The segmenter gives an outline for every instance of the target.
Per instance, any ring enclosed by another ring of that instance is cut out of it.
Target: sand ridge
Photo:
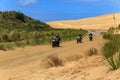
[[[82,28],[80,29],[88,29],[86,30],[93,29],[107,30],[111,27],[115,27],[116,28],[120,23],[120,13],[114,13],[115,17],[115,19],[114,21],[113,14],[108,14],[96,17],[88,18],[77,20],[65,20],[61,21],[63,20],[59,21],[47,22],[47,25],[48,23],[51,27],[56,28],[67,28],[78,29]]]

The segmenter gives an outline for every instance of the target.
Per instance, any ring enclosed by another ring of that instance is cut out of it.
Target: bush
[[[51,42],[52,37],[56,35],[57,34],[59,34],[61,38],[61,42],[68,41],[76,39],[76,36],[80,33],[82,33],[84,37],[86,35],[87,31],[80,29],[81,30],[73,29],[52,29],[40,30],[42,31],[38,30],[38,32],[36,27],[36,30],[30,29],[32,30],[27,30],[26,28],[28,27],[22,28],[24,27],[16,27],[18,28],[14,27],[5,27],[7,28],[0,27],[3,29],[0,29],[0,34],[1,32],[0,37],[0,42],[3,43],[1,42],[6,42],[6,44],[10,44],[12,43],[15,45],[13,46],[21,47],[25,45],[23,44],[28,45],[42,45],[51,44],[52,40]],[[20,43],[23,42],[25,43]]]
[[[120,67],[120,52],[119,52],[114,55],[108,58],[107,60],[110,66],[110,69],[115,70],[119,69]]]
[[[23,42],[15,42],[15,46],[20,47],[24,47],[25,45],[25,43]]]
[[[2,50],[6,51],[5,45],[1,44],[0,45],[0,50]]]
[[[5,46],[6,50],[13,50],[14,49],[14,45],[12,44],[6,44]]]
[[[48,66],[49,64],[51,67],[56,66],[54,67],[63,66],[63,62],[61,58],[60,59],[57,55],[53,54],[55,55],[51,55],[47,57]]]
[[[18,12],[17,11],[15,15],[16,19],[22,20],[20,21],[25,22],[24,17],[25,15],[22,13]]]
[[[115,36],[114,34],[114,37],[108,41],[108,42],[104,44],[103,48],[103,52],[105,57],[108,58],[112,56],[117,52],[119,51],[120,45],[120,36]]]
[[[9,42],[10,41],[8,35],[6,34],[5,33],[2,37],[2,41],[5,42]]]
[[[120,35],[113,35],[113,39],[112,37],[108,42],[104,44],[103,49],[103,54],[105,58],[106,58],[108,63],[109,63],[110,67],[112,70],[116,70],[116,69],[120,68]]]
[[[103,38],[107,40],[108,39],[112,39],[113,38],[113,34],[105,33],[103,33]]]
[[[97,55],[98,54],[98,50],[95,48],[90,48],[87,52],[87,56]]]
[[[19,41],[20,39],[20,33],[18,31],[14,30],[15,31],[11,31],[9,34],[9,37],[10,41],[14,42],[15,41]]]
[[[114,35],[114,28],[110,28],[107,32],[101,33],[103,34],[103,38],[106,39],[112,39]]]

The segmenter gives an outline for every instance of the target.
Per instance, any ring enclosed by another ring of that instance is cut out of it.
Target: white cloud
[[[36,0],[19,0],[19,3],[24,6],[27,5],[31,4],[36,2]]]

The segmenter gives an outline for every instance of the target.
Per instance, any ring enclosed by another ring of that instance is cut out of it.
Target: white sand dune
[[[115,19],[114,21],[113,14],[109,14],[96,17],[89,18],[77,20],[66,20],[60,21],[48,22],[46,22],[54,28],[68,28],[81,29],[79,28],[86,29],[99,29],[106,30],[110,28],[111,27],[115,27],[119,25],[120,23],[120,13],[116,13],[114,14],[115,16],[116,21]]]

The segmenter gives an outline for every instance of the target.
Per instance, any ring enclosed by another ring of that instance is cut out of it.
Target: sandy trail
[[[48,56],[52,54],[56,54],[64,58],[66,58],[66,57],[74,55],[79,54],[84,56],[87,50],[93,47],[95,47],[99,52],[102,44],[103,44],[103,40],[101,35],[98,34],[98,31],[97,34],[94,34],[94,38],[92,42],[91,43],[88,39],[88,37],[86,37],[83,39],[83,43],[79,44],[78,43],[77,45],[75,40],[67,42],[61,43],[61,47],[57,48],[51,48],[51,46],[50,45],[42,46],[31,46],[23,48],[18,48],[14,50],[10,51],[5,51],[7,52],[1,51],[0,52],[0,80],[8,80],[12,77],[15,77],[23,75],[28,75],[35,72],[37,70],[39,70],[42,65],[41,64],[42,61]]]

